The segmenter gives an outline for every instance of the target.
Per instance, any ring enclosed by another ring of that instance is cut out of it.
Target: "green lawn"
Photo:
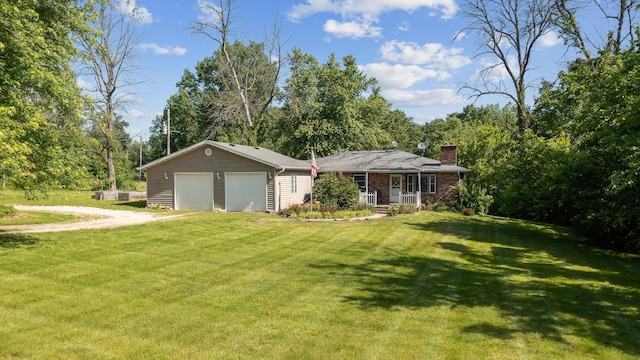
[[[230,358],[351,359],[627,359],[640,357],[640,258],[593,249],[583,245],[563,230],[525,222],[486,217],[463,217],[452,213],[427,213],[363,222],[306,222],[284,221],[268,215],[209,213],[191,215],[175,220],[117,229],[29,235],[0,235],[0,358],[65,359],[147,358],[186,359]]]
[[[146,209],[146,200],[129,202],[121,201],[100,201],[92,199],[93,192],[89,191],[74,191],[58,190],[50,191],[44,194],[36,193],[37,199],[26,199],[24,191],[16,190],[0,190],[0,204],[15,205],[26,205],[49,206],[60,205],[85,206],[119,210],[146,211],[155,211],[150,209]]]
[[[21,211],[14,216],[6,217],[0,217],[0,226],[24,225],[41,224],[62,223],[79,221],[92,219],[96,217],[83,216],[79,216],[67,214],[42,212]],[[3,232],[0,229],[0,234]]]

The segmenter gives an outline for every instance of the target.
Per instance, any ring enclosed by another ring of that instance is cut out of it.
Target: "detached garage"
[[[220,210],[238,212],[259,212],[276,211],[294,204],[302,203],[311,191],[310,161],[297,160],[263,148],[210,141],[204,141],[149,163],[139,168],[145,171],[147,176],[147,205],[161,204],[177,210],[200,210],[205,211]]]

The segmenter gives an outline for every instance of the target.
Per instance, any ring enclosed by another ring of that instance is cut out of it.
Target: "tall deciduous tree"
[[[640,120],[640,84],[637,79],[640,72],[640,52],[629,50],[616,55],[606,54],[590,62],[583,61],[574,63],[567,72],[561,73],[558,85],[543,95],[537,105],[545,117],[563,119],[558,123],[563,123],[562,130],[571,136],[572,141],[571,156],[572,160],[571,167],[567,167],[564,175],[568,184],[566,189],[572,195],[569,202],[559,203],[559,207],[574,204],[577,208],[572,220],[589,236],[601,245],[629,251],[640,252],[640,197]]]
[[[286,81],[283,113],[276,126],[278,150],[293,157],[308,158],[311,145],[315,147],[316,155],[328,155],[342,150],[369,150],[390,147],[392,139],[388,132],[384,131],[381,126],[382,120],[390,113],[388,104],[378,93],[375,79],[368,78],[358,68],[354,56],[345,56],[341,65],[332,54],[326,63],[320,65],[312,55],[304,54],[297,48],[288,56],[291,67],[291,77]]]
[[[78,52],[74,42],[74,38],[90,36],[87,22],[91,14],[91,8],[84,6],[85,2],[72,0],[50,1],[17,0],[0,2],[0,173],[17,186],[29,190],[72,185],[74,181],[82,178],[82,168],[78,161],[83,157],[76,152],[81,146],[80,138],[82,98],[70,65],[77,57]]]
[[[263,145],[266,140],[264,135],[267,128],[267,113],[275,91],[271,79],[263,76],[274,72],[278,66],[270,60],[263,44],[250,41],[247,45],[237,42],[228,46],[229,52],[234,54],[238,71],[245,74],[245,79],[253,84],[246,92],[253,118],[253,127],[246,128],[242,108],[238,106],[237,96],[232,83],[227,75],[224,57],[221,50],[215,51],[213,55],[205,58],[197,63],[194,70],[185,70],[181,79],[176,85],[178,90],[166,103],[171,112],[171,151],[183,148],[205,139],[247,144]],[[163,125],[167,121],[166,113],[155,119],[151,131],[152,135],[150,141],[154,156],[162,156],[166,148],[166,136],[163,132]]]
[[[510,161],[510,153],[515,143],[512,136],[518,131],[516,109],[514,105],[508,105],[501,108],[495,104],[481,107],[470,105],[464,108],[462,112],[450,114],[445,120],[437,119],[423,125],[424,137],[431,145],[426,149],[425,156],[436,158],[440,157],[440,151],[439,144],[452,143],[458,145],[458,160],[460,165],[468,168],[472,171],[466,175],[466,180],[473,184],[489,190],[497,199],[502,188],[502,181],[496,173],[503,161]]]
[[[463,15],[469,22],[462,31],[477,36],[480,47],[479,56],[487,54],[497,59],[497,62],[481,70],[475,83],[464,84],[462,88],[471,92],[471,97],[475,98],[486,95],[500,95],[508,97],[516,104],[520,129],[528,129],[531,125],[526,102],[526,94],[532,83],[528,76],[531,66],[534,47],[542,36],[551,31],[553,25],[554,5],[556,0],[465,0],[462,4]]]
[[[247,142],[257,145],[258,140],[256,135],[269,107],[277,95],[283,60],[282,46],[280,36],[281,29],[277,20],[273,26],[265,44],[258,44],[253,42],[247,47],[238,42],[232,43],[231,39],[234,21],[235,0],[219,0],[218,5],[204,1],[199,4],[207,14],[211,14],[210,18],[198,20],[192,27],[194,33],[206,36],[218,44],[219,48],[216,54],[216,74],[218,83],[220,87],[218,95],[210,105],[219,116],[213,123],[227,122],[238,123],[245,132],[249,134]],[[255,51],[254,46],[262,47],[261,51]],[[265,57],[269,65],[264,67]],[[257,92],[256,88],[262,89]]]
[[[140,41],[141,36],[137,26],[138,19],[136,13],[126,13],[118,9],[107,0],[97,2],[97,19],[93,24],[96,34],[96,38],[83,38],[80,42],[80,46],[84,52],[86,63],[80,73],[91,78],[93,87],[89,90],[93,98],[93,103],[95,110],[89,117],[93,126],[103,138],[100,142],[101,148],[93,150],[102,155],[106,165],[110,190],[117,190],[117,181],[115,161],[117,152],[121,150],[116,136],[117,130],[117,112],[125,110],[126,106],[131,100],[130,94],[123,90],[137,83],[132,77],[137,70],[135,63],[135,50]]]
[[[597,0],[583,1],[558,0],[554,3],[556,7],[555,22],[567,44],[578,50],[585,60],[590,61],[595,56],[610,54],[616,55],[621,53],[625,48],[634,49],[636,45],[635,34],[636,36],[639,5],[637,0],[626,0],[604,1]],[[579,16],[585,12],[590,12],[586,20],[590,22],[599,17],[603,18],[598,27],[607,33],[593,33],[590,29],[590,25],[579,21],[584,18]],[[600,16],[596,15],[599,11]]]

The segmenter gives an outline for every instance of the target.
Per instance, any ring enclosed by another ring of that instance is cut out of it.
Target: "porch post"
[[[365,172],[365,191],[368,195],[368,172]]]

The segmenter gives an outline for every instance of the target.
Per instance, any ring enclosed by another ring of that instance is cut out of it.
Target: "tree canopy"
[[[80,164],[83,157],[79,138],[83,100],[71,65],[79,56],[74,40],[92,35],[87,23],[92,11],[81,1],[66,0],[48,1],[18,0],[0,3],[0,173],[7,176],[14,185],[29,190],[76,185],[78,180],[84,177],[83,168]]]

